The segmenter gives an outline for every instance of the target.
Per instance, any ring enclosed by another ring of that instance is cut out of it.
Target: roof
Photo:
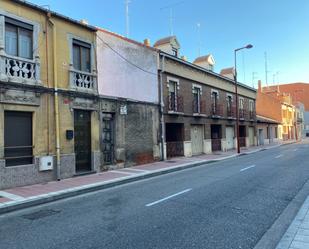
[[[214,61],[212,54],[207,54],[209,55],[201,56],[195,59],[193,63],[195,64],[196,63],[206,62],[210,63],[210,61],[213,65]]]
[[[64,20],[75,24],[90,30],[92,31],[96,31],[98,29],[95,27],[87,24],[81,23],[81,22],[71,18],[47,9],[40,6],[24,0],[10,0],[14,2],[28,7],[42,12],[52,14],[50,15]]]
[[[110,31],[109,30],[98,27],[96,27],[99,32],[103,32],[110,35],[114,36],[128,42],[145,48],[158,52],[158,49],[154,48],[155,47],[148,46],[143,43],[130,39],[114,32]]]
[[[174,40],[177,40],[176,36],[168,36],[170,37],[166,37],[159,40],[155,42],[154,47],[160,46],[166,44],[170,43]]]
[[[186,65],[196,69],[200,70],[213,76],[218,77],[227,81],[233,84],[235,83],[234,80],[214,72],[210,70],[204,68],[200,66],[187,61],[181,59],[177,57],[173,56],[168,53],[161,51],[160,50],[160,55],[162,55],[172,60],[174,60],[178,61],[178,62]],[[256,93],[257,91],[256,89],[249,86],[240,82],[238,82],[238,86],[240,86]]]
[[[279,124],[281,123],[273,119],[259,115],[257,115],[257,122],[260,123],[270,123],[275,124]]]
[[[231,68],[225,68],[220,71],[220,74],[223,75],[230,74],[234,74],[234,67],[229,67]]]

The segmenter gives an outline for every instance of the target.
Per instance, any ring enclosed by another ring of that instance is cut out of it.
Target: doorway
[[[76,172],[79,173],[91,171],[91,112],[89,111],[79,110],[75,110],[74,113],[74,144],[76,164]]]

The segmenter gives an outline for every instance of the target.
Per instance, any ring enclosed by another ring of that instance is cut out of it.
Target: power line
[[[106,42],[101,38],[102,37],[97,36],[101,42],[114,52],[114,53],[125,61],[129,64],[133,66],[146,73],[157,76],[157,74],[150,71],[146,70],[132,62],[125,57],[113,48]]]

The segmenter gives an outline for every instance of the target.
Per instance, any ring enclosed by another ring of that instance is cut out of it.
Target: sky
[[[269,86],[275,83],[309,82],[309,0],[303,0],[167,0],[130,0],[129,7],[129,38],[142,42],[145,38],[149,38],[152,44],[157,40],[171,34],[170,21],[172,16],[173,35],[176,35],[181,47],[180,54],[186,56],[191,62],[200,55],[212,54],[216,62],[214,71],[219,73],[222,68],[234,66],[234,49],[242,47],[250,43],[254,48],[242,50],[237,53],[237,60],[238,80],[250,86],[256,87],[259,79],[266,85],[265,61],[267,64],[267,82]],[[78,20],[85,19],[92,25],[101,27],[123,35],[126,34],[125,0],[29,0],[33,3],[40,5],[47,5],[52,10]]]

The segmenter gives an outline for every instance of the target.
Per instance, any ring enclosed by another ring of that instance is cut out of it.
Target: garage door
[[[227,150],[230,150],[234,148],[234,127],[226,127],[226,146]]]
[[[191,128],[191,135],[192,151],[192,155],[198,155],[203,153],[203,140],[204,136],[203,127],[202,125],[192,125]]]
[[[249,144],[250,146],[254,146],[254,127],[249,127]]]

